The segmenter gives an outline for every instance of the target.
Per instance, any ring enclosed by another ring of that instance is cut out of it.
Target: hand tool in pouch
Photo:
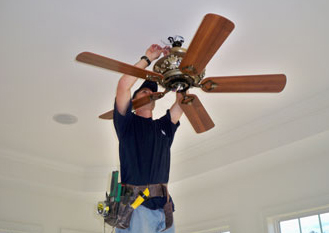
[[[147,187],[142,193],[141,191],[136,199],[131,205],[132,208],[135,209],[139,206],[147,199],[150,194],[149,190]]]

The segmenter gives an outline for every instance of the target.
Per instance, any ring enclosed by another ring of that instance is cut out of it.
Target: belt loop
[[[170,197],[168,189],[168,185],[166,184],[162,184],[163,193],[166,194],[167,198],[167,202],[169,202]]]
[[[165,185],[163,184],[161,184],[162,196],[163,197],[165,197],[167,193],[166,192]]]

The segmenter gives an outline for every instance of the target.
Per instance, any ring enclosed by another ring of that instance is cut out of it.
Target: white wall
[[[1,189],[0,198],[0,204],[1,208],[0,213],[0,224],[7,224],[13,222],[23,226],[31,224],[41,227],[44,230],[41,232],[54,233],[58,233],[65,229],[81,230],[84,232],[102,232],[103,227],[102,222],[99,217],[95,215],[95,205],[91,200],[94,198],[88,198],[77,195],[76,198],[73,198],[73,193],[69,194],[64,192],[47,190],[46,192],[43,188],[33,186],[29,187],[26,185],[15,181],[11,183],[2,180],[0,184]]]
[[[208,229],[217,229],[224,226],[230,226],[231,232],[244,232],[261,233],[267,231],[266,222],[268,217],[329,205],[329,186],[327,180],[329,176],[329,158],[328,153],[329,131],[327,131],[282,147],[252,157],[203,174],[170,184],[170,189],[176,205],[175,220],[178,233],[196,232]],[[49,185],[44,184],[40,185],[35,182],[26,183],[19,174],[11,179],[5,177],[5,167],[14,168],[19,173],[18,167],[26,167],[30,165],[12,167],[11,162],[4,163],[4,157],[1,163],[7,165],[1,167],[0,186],[0,221],[30,224],[42,227],[44,233],[59,233],[63,229],[70,229],[88,232],[102,232],[103,228],[102,221],[95,213],[95,204],[103,197],[103,192],[91,193],[86,192],[82,183],[68,191],[69,184],[79,180],[76,175],[70,182],[70,173],[65,174],[67,179],[63,184],[55,180],[55,171],[49,171]],[[37,178],[34,174],[34,180],[47,180],[46,176]],[[105,187],[104,180],[96,187]],[[51,186],[51,182],[57,182],[56,186]],[[24,172],[34,173],[30,169]],[[34,168],[39,169],[34,163]],[[204,232],[216,232],[208,230]]]
[[[268,217],[321,207],[329,205],[329,187],[328,183],[329,171],[329,131],[308,138],[227,166],[187,180],[175,183],[171,187],[177,210],[175,216],[179,221],[178,226],[179,232],[194,232],[203,230],[207,224],[209,229],[227,225],[230,225],[231,232],[246,232],[259,233],[267,231],[266,221]]]
[[[50,161],[45,161],[40,158],[22,154],[15,153],[11,151],[0,150],[0,227],[12,225],[22,231],[31,225],[41,228],[42,232],[53,233],[58,233],[66,229],[70,229],[88,232],[103,232],[103,222],[101,218],[95,214],[96,208],[96,203],[104,198],[103,192],[92,192],[86,189],[87,184],[93,181],[105,190],[107,183],[107,175],[101,179],[96,180],[95,173],[90,169],[90,175],[86,180],[85,171],[81,168],[70,165],[63,166]],[[108,170],[103,173],[108,175]]]

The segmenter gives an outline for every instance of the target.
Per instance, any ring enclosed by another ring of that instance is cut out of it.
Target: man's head
[[[141,91],[147,89],[148,89],[153,92],[157,92],[158,88],[157,84],[156,82],[145,80],[147,81],[144,81],[142,85],[135,91],[132,98],[135,99],[137,94]]]
[[[157,92],[158,88],[157,83],[155,82],[150,81],[146,80],[134,93],[133,95],[133,99],[136,99],[141,98],[154,92]],[[152,112],[155,106],[155,102],[153,99],[151,102],[136,109],[136,114],[138,115],[143,111],[147,110],[147,111],[151,110]]]

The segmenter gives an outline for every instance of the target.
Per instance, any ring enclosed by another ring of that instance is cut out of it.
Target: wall
[[[294,143],[215,170],[186,180],[174,183],[171,188],[176,204],[175,218],[180,220],[177,227],[182,232],[198,232],[207,229],[215,229],[221,226],[230,225],[231,232],[249,232],[256,233],[267,232],[267,220],[271,217],[286,213],[291,213],[329,205],[329,187],[328,183],[329,171],[328,167],[329,161],[329,150],[328,146],[329,138],[329,132],[327,131]]]
[[[329,158],[328,153],[329,130],[311,137],[296,142],[208,172],[176,182],[170,184],[170,189],[176,205],[175,217],[177,232],[181,233],[202,232],[215,232],[222,227],[230,227],[231,232],[247,232],[258,233],[267,232],[267,220],[273,216],[329,205],[329,187],[327,183]],[[77,230],[83,232],[103,232],[103,222],[95,213],[95,204],[103,198],[103,192],[89,192],[85,185],[97,179],[98,174],[84,182],[77,182],[86,176],[86,174],[75,175],[62,171],[48,170],[44,177],[38,177],[36,170],[45,171],[35,164],[19,165],[17,161],[10,161],[7,156],[2,156],[0,178],[0,221],[30,224],[40,226],[46,233],[59,233],[63,229]],[[34,182],[25,183],[20,170],[24,171]],[[95,187],[106,187],[106,179],[102,179]],[[56,180],[56,171],[68,179]],[[5,176],[6,169],[12,171],[11,179]],[[68,190],[71,184],[77,184]],[[34,171],[28,169],[32,165]]]
[[[0,204],[1,208],[0,213],[0,224],[6,224],[14,222],[20,225],[31,225],[39,226],[43,231],[41,232],[53,233],[57,233],[61,232],[65,229],[70,229],[79,230],[83,232],[102,232],[103,227],[102,222],[99,217],[95,215],[95,205],[92,200],[96,198],[84,196],[77,193],[75,198],[73,198],[74,193],[69,194],[64,191],[53,191],[34,186],[29,186],[25,184],[13,181],[14,182],[2,181],[0,183],[1,190],[0,195]]]
[[[59,164],[39,158],[6,150],[0,150],[0,228],[13,225],[13,230],[19,230],[23,232],[31,225],[41,229],[41,232],[54,233],[62,232],[66,229],[77,230],[80,232],[103,232],[103,222],[101,218],[95,214],[96,208],[96,203],[104,198],[104,194],[107,184],[107,175],[110,171],[102,171],[102,179],[97,179],[97,175],[93,168],[88,170],[89,177],[86,177],[86,171],[79,167]],[[88,183],[92,183],[103,191],[91,192]]]

